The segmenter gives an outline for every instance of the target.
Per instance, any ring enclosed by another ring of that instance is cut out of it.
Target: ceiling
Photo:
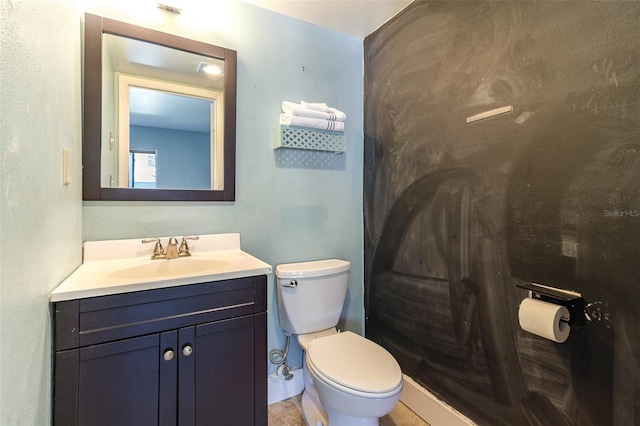
[[[342,33],[357,37],[364,38],[372,33],[411,3],[414,0],[242,0],[242,1],[294,18]]]

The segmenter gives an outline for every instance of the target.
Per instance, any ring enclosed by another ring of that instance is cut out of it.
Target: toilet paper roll
[[[521,303],[519,309],[519,322],[522,329],[529,332],[558,343],[562,343],[566,341],[570,332],[570,327],[566,322],[562,322],[561,318],[568,320],[570,315],[568,310],[565,306],[554,304],[531,298],[526,298]]]

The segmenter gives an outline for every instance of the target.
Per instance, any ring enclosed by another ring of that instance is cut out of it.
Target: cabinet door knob
[[[174,351],[170,349],[164,352],[163,357],[165,361],[171,361],[174,357]]]
[[[183,347],[183,351],[182,351],[184,356],[189,356],[192,354],[193,350],[193,348],[189,345],[187,345]]]

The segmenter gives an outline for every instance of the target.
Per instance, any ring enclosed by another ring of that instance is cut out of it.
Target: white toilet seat
[[[379,345],[354,333],[347,331],[316,339],[309,342],[306,356],[308,368],[320,379],[329,385],[351,394],[367,398],[385,398],[397,394],[402,388],[402,372],[397,362],[390,353]]]
[[[331,387],[340,390],[344,392],[358,397],[374,399],[376,400],[388,398],[394,396],[402,390],[402,383],[395,389],[391,391],[383,393],[364,392],[356,390],[340,384],[325,377],[318,373],[312,366],[308,365],[309,370],[311,371],[313,376],[315,380],[321,380],[326,383]]]

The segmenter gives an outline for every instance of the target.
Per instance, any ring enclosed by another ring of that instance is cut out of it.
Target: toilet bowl
[[[352,332],[337,333],[335,329],[298,337],[305,352],[305,373],[313,380],[314,391],[305,386],[305,392],[316,392],[327,417],[322,416],[321,407],[312,407],[310,415],[305,414],[307,423],[315,426],[320,420],[325,426],[362,425],[378,425],[378,418],[387,414],[392,410],[399,400],[403,385],[402,374],[398,363],[384,348]],[[310,395],[310,400],[303,401],[303,409],[317,403],[317,399]]]

